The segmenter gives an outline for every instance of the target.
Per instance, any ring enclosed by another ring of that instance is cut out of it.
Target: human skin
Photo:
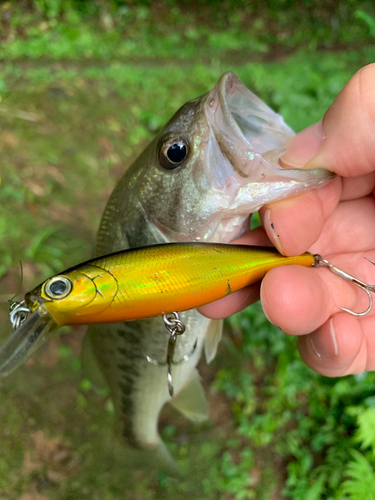
[[[337,177],[324,188],[264,206],[260,212],[263,227],[250,232],[239,239],[238,243],[258,245],[271,243],[282,253],[289,256],[308,251],[320,254],[335,265],[367,283],[375,284],[375,267],[363,257],[375,260],[375,202],[374,198],[375,172],[375,63],[358,70],[342,90],[320,122],[316,123],[294,136],[287,144],[287,150],[281,158],[282,165],[287,168],[324,168],[336,173]],[[375,308],[366,316],[358,318],[341,311],[338,307],[345,307],[360,312],[369,307],[366,293],[322,268],[306,268],[292,266],[272,269],[263,280],[261,286],[253,285],[212,304],[200,308],[200,313],[213,318],[226,317],[246,307],[260,297],[263,309],[268,319],[288,334],[298,335],[298,347],[302,358],[309,367],[326,376],[339,376],[375,370]]]

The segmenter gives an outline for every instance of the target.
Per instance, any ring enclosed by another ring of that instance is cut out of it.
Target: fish
[[[228,243],[249,229],[249,216],[265,204],[323,186],[335,176],[324,169],[284,169],[277,162],[285,150],[285,143],[295,134],[281,117],[250,91],[233,72],[224,73],[210,92],[184,103],[118,182],[105,208],[99,229],[95,255],[100,256],[128,249],[173,242]],[[152,467],[172,474],[178,472],[175,463],[160,437],[157,428],[159,412],[168,401],[187,417],[198,422],[208,419],[208,408],[196,366],[203,350],[208,363],[215,357],[222,330],[222,321],[207,319],[193,309],[180,314],[187,331],[179,339],[175,354],[179,359],[196,347],[192,355],[187,361],[175,366],[173,375],[175,396],[171,399],[165,383],[165,369],[149,362],[147,358],[164,359],[168,348],[168,340],[162,318],[156,317],[127,322],[91,325],[84,339],[82,358],[84,367],[95,387],[109,386],[115,409],[124,465],[134,467]],[[37,347],[46,335],[38,319],[36,329],[41,333],[31,350]],[[7,352],[17,347],[16,342]]]

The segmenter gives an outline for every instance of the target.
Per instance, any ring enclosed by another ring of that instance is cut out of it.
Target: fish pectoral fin
[[[81,359],[83,371],[85,375],[91,382],[95,390],[99,392],[108,387],[108,384],[103,374],[101,369],[96,355],[92,343],[92,333],[90,328],[86,333],[83,342],[81,355]]]
[[[115,441],[114,448],[115,455],[121,466],[127,469],[150,469],[165,473],[171,477],[182,478],[182,474],[177,464],[171,454],[162,440],[160,438],[157,445],[153,446],[147,446],[138,448],[134,448],[124,443],[120,440]]]
[[[192,376],[185,385],[174,398],[169,401],[172,406],[189,419],[196,422],[201,422],[207,420],[209,417],[209,411],[204,389],[201,384],[200,376],[197,370],[195,370]]]
[[[205,344],[204,348],[206,361],[208,365],[214,358],[215,358],[219,342],[221,341],[223,329],[223,320],[222,319],[218,320],[212,320],[209,325],[205,338]]]

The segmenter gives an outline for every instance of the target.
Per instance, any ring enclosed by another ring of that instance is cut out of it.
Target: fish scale
[[[168,338],[161,319],[151,318],[147,320],[121,324],[107,325],[110,335],[103,336],[103,329],[98,325],[90,328],[96,351],[100,353],[100,365],[109,383],[116,411],[120,424],[120,431],[127,444],[136,448],[142,448],[152,445],[156,446],[160,445],[160,439],[157,432],[157,419],[154,415],[156,404],[160,408],[170,399],[167,388],[166,379],[166,368],[155,366],[147,362],[146,354],[156,359],[162,360],[166,358],[166,354]],[[186,363],[191,366],[174,367],[173,374],[176,393],[181,389],[181,380],[180,371],[189,369],[193,371],[200,356],[203,338],[200,338],[194,356]],[[202,326],[198,312],[181,314],[181,318],[185,323],[188,329],[199,334],[195,326],[199,321],[201,330]],[[191,351],[194,341],[181,338],[177,344],[176,354]],[[115,350],[106,350],[109,343]],[[145,425],[136,425],[140,418]],[[209,319],[204,319],[205,324],[209,323]]]

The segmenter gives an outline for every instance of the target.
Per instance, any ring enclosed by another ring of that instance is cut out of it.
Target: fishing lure
[[[350,281],[368,294],[370,303],[366,311],[359,313],[342,309],[358,316],[367,314],[371,309],[373,287],[338,269],[320,256],[307,253],[293,257],[282,256],[275,248],[207,243],[171,243],[121,251],[85,262],[47,280],[26,295],[24,301],[16,305],[12,302],[10,317],[14,333],[0,349],[0,377],[4,377],[21,364],[61,326],[68,325],[123,322],[161,315],[170,334],[166,362],[162,363],[147,356],[148,361],[154,364],[164,364],[168,366],[168,391],[173,395],[173,386],[171,368],[174,363],[174,350],[178,335],[184,334],[185,326],[179,318],[177,311],[183,311],[198,307],[219,299],[241,288],[261,280],[270,269],[281,265],[324,266],[339,276]],[[180,362],[187,359],[187,354]]]

